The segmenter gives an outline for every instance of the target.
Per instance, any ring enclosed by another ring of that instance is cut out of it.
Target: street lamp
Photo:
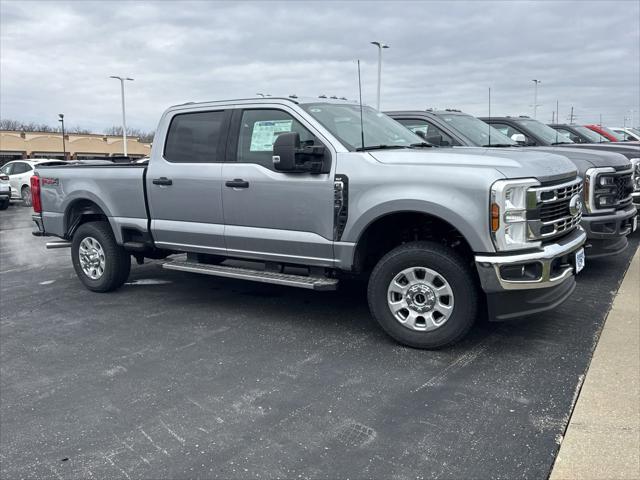
[[[122,113],[122,120],[123,148],[124,156],[127,157],[127,143],[126,126],[125,107],[124,81],[133,81],[134,79],[126,77],[114,76],[110,76],[110,78],[117,79],[121,82],[121,91]]]
[[[382,58],[382,50],[384,49],[391,48],[387,45],[377,41],[374,41],[370,43],[375,45],[379,48],[378,63],[378,69],[377,92],[377,110],[380,110],[381,82],[381,78]]]
[[[538,108],[537,99],[537,91],[538,85],[542,82],[539,80],[533,79],[534,85],[534,95],[533,112],[533,116],[535,120],[537,117],[537,106]]]
[[[62,135],[63,151],[63,159],[66,160],[66,150],[65,139],[64,118],[64,114],[60,113],[59,115],[58,113],[59,120],[57,121],[61,122]]]

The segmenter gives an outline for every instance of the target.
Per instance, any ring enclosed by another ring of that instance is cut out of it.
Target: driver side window
[[[261,165],[273,171],[273,144],[279,134],[289,132],[297,132],[300,137],[301,147],[322,144],[312,133],[297,120],[289,114],[281,110],[270,109],[243,110],[238,138],[237,163],[253,163]]]
[[[491,125],[503,134],[514,140],[513,135],[524,135],[526,143],[529,143],[530,141],[528,137],[524,133],[509,125],[500,123],[491,123]]]
[[[569,131],[565,129],[559,128],[555,129],[562,135],[567,137],[571,140],[576,143],[583,143],[583,140],[572,132]]]
[[[427,142],[437,146],[452,146],[458,144],[451,137],[442,130],[429,122],[424,120],[412,119],[399,119],[397,121],[413,132],[425,139]]]

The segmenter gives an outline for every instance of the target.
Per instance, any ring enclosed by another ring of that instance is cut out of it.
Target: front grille
[[[633,191],[632,175],[630,172],[629,174],[619,175],[614,177],[616,186],[616,201],[625,203],[626,200],[631,198]]]
[[[530,240],[539,240],[557,237],[570,232],[579,224],[582,214],[581,209],[574,214],[571,213],[571,202],[574,197],[582,198],[582,191],[583,187],[582,180],[579,178],[570,182],[554,186],[536,187],[529,189],[528,194],[527,224],[528,230],[528,236]]]

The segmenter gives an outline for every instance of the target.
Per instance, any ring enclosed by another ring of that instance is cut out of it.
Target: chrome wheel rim
[[[387,297],[388,306],[395,319],[406,328],[418,331],[432,331],[444,325],[451,316],[454,308],[454,297],[452,288],[444,276],[431,269],[423,267],[411,267],[401,271],[392,280],[388,288]]]
[[[81,242],[79,248],[79,258],[81,267],[85,275],[93,280],[97,280],[104,274],[105,266],[105,253],[100,243],[94,237],[85,237]]]
[[[30,189],[25,189],[23,193],[23,201],[30,206],[32,198]]]

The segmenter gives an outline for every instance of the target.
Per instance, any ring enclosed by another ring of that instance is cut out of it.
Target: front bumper
[[[615,213],[599,216],[583,216],[581,224],[587,234],[587,241],[585,245],[585,252],[588,258],[597,258],[617,254],[623,251],[628,246],[627,235],[632,232],[632,221],[637,212],[635,205],[630,205],[623,210],[616,211]]]
[[[477,255],[475,259],[477,269],[482,287],[487,296],[487,303],[490,320],[502,320],[534,314],[554,308],[568,298],[575,287],[575,254],[586,242],[586,234],[582,228],[578,227],[569,235],[534,252],[526,253],[487,255]],[[522,276],[519,280],[514,274],[522,270]]]

